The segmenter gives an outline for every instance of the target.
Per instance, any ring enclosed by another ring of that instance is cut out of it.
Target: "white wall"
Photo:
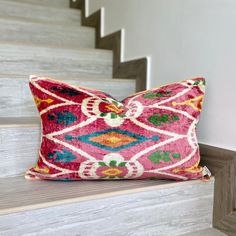
[[[105,35],[122,28],[125,28],[124,47],[124,60],[127,60],[139,57],[150,56],[150,65],[149,86],[155,86],[192,77],[203,76],[207,79],[207,92],[203,111],[198,129],[199,141],[203,143],[226,148],[236,150],[236,0],[89,0],[88,9],[89,14],[103,6],[105,7],[104,30]]]

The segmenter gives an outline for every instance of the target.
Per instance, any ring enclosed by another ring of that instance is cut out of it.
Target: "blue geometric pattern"
[[[103,130],[103,131],[96,132],[86,135],[75,137],[70,135],[66,135],[65,138],[67,141],[78,140],[83,141],[81,142],[87,143],[100,148],[110,151],[120,151],[121,149],[128,148],[146,141],[149,140],[157,141],[161,138],[158,136],[146,137],[141,135],[132,133],[128,131],[118,129],[114,128],[110,128],[112,129]],[[91,140],[91,138],[96,137],[98,137],[107,134],[111,134],[110,138],[114,137],[115,138],[117,137],[115,136],[111,136],[115,133],[119,135],[120,134],[125,137],[129,137],[133,139],[129,143],[122,145],[122,144],[116,147],[112,147],[111,145],[106,144],[96,141]]]

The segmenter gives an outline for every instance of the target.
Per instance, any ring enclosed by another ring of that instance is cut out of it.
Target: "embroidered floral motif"
[[[128,171],[126,166],[127,162],[120,162],[120,163],[115,160],[111,160],[109,164],[107,164],[104,162],[99,162],[100,167],[98,167],[96,171],[97,175],[101,177],[102,178],[122,178],[126,175]]]
[[[111,119],[115,119],[119,117],[122,118],[126,117],[125,113],[124,115],[124,110],[122,105],[121,105],[116,101],[112,99],[102,99],[102,101],[105,101],[99,104],[100,116],[103,117],[109,116]]]

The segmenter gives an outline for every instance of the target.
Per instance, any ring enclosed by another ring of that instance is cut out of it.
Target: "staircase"
[[[24,180],[23,173],[36,162],[40,136],[40,125],[38,115],[28,87],[28,78],[30,74],[35,74],[53,77],[72,84],[99,89],[111,94],[119,100],[134,92],[136,87],[136,79],[112,79],[113,61],[112,51],[107,50],[95,49],[95,29],[81,26],[81,14],[79,10],[69,9],[69,0],[0,0],[0,158],[0,236],[29,235],[77,235],[83,236],[124,235],[157,236],[165,235],[223,235],[218,231],[211,229],[213,200],[214,178],[207,182],[196,180],[179,182],[156,180],[114,181],[90,181],[72,182],[32,181]]]

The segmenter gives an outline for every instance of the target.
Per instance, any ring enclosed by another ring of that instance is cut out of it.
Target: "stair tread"
[[[77,48],[85,47],[86,48],[95,48],[95,32],[93,28],[89,27],[76,26],[76,27],[70,25],[66,26],[58,24],[56,25],[52,25],[45,23],[33,22],[22,20],[9,19],[5,19],[0,17],[0,27],[1,41],[12,42],[23,42],[24,44],[28,43],[40,45],[64,47]]]
[[[43,27],[48,28],[51,30],[55,30],[54,29],[58,30],[73,31],[77,31],[77,33],[83,32],[94,32],[94,28],[86,26],[82,26],[77,24],[67,25],[66,29],[65,27],[66,26],[62,24],[57,22],[57,24],[51,24],[47,22],[39,21],[33,22],[26,19],[19,19],[12,17],[4,17],[0,16],[1,26],[3,25],[1,24],[11,24],[16,28],[17,28],[17,24],[21,24],[27,27],[27,25],[31,24],[35,26],[35,27],[39,26]]]
[[[43,6],[54,8],[66,8],[68,7],[69,9],[69,0],[49,0],[51,1],[45,0],[39,0],[41,1],[35,0],[9,0],[7,1],[16,2],[22,4],[27,4]]]
[[[201,180],[192,180],[184,182],[177,182],[166,180],[132,180],[110,181],[74,181],[70,182],[52,181],[43,181],[37,180],[33,181],[27,180],[22,176],[15,176],[17,177],[4,178],[0,178],[0,184],[1,188],[0,197],[0,214],[6,214],[21,211],[47,207],[63,204],[90,200],[133,193],[166,188],[171,188],[203,183]]]
[[[41,46],[33,44],[32,45],[20,43],[16,43],[0,42],[0,62],[5,74],[15,74],[17,73],[23,75],[37,74],[47,76],[76,78],[81,77],[87,78],[88,77],[99,78],[103,77],[112,78],[112,52],[108,50],[85,48],[75,48],[47,46]]]
[[[15,176],[17,177],[4,178],[0,178],[0,185],[1,189],[0,196],[0,214],[6,214],[20,211],[29,210],[69,203],[92,200],[102,198],[146,191],[178,187],[181,186],[187,186],[195,184],[205,184],[200,180],[193,180],[182,182],[178,182],[167,180],[132,180],[110,181],[74,181],[70,182],[52,181],[45,181],[35,180],[33,181],[27,180],[22,176]]]
[[[42,5],[33,5],[29,3],[25,2],[25,3],[14,1],[4,0],[0,0],[1,5],[0,12],[0,16],[3,17],[8,17],[19,19],[25,19],[36,22],[38,21],[41,22],[45,22],[53,24],[57,23],[64,24],[76,25],[80,24],[81,19],[81,15],[80,11],[76,9],[66,8],[55,8]]]
[[[79,51],[89,53],[103,53],[108,55],[108,54],[112,55],[112,51],[107,49],[93,48],[82,48],[68,47],[70,46],[65,47],[61,47],[50,45],[46,46],[46,45],[35,44],[31,43],[17,42],[8,42],[0,39],[0,46],[8,47],[10,46],[20,48],[37,48],[41,50],[42,49],[46,49],[50,50],[51,49],[55,49],[59,51],[66,51],[71,52],[76,54],[78,50]]]
[[[71,235],[78,234],[86,236],[90,236],[92,231],[99,235],[108,235],[112,232],[116,235],[120,235],[120,226],[122,226],[123,235],[146,235],[148,231],[150,235],[172,235],[174,231],[176,235],[179,235],[199,229],[211,227],[213,192],[214,180],[207,182],[203,182],[198,180],[185,182],[140,180],[98,181],[58,182],[48,181],[26,181],[21,177],[10,179],[1,180],[4,184],[1,189],[4,189],[4,193],[0,192],[1,218],[0,230],[3,235]]]

